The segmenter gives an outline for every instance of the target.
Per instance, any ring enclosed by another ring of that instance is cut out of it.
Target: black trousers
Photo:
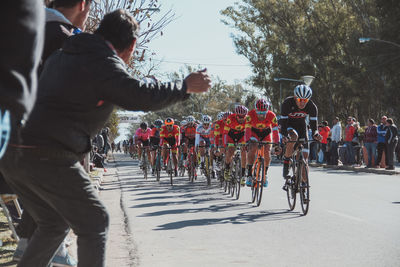
[[[386,160],[387,164],[389,167],[393,167],[394,165],[395,151],[397,144],[398,141],[396,139],[395,141],[389,144],[386,144]]]
[[[379,165],[382,159],[382,155],[385,153],[386,155],[386,144],[384,143],[378,143],[377,146],[377,160],[376,165]],[[386,166],[388,164],[387,157],[385,157],[385,162]]]
[[[105,267],[105,250],[106,238],[109,222],[109,216],[104,206],[100,201],[90,179],[79,162],[79,157],[75,158],[64,152],[46,154],[32,149],[18,149],[9,147],[4,157],[0,162],[0,169],[4,176],[6,181],[17,194],[21,200],[25,208],[32,216],[37,225],[36,229],[18,266],[22,267],[29,266],[47,266],[71,227],[78,237],[78,259],[80,267]]]

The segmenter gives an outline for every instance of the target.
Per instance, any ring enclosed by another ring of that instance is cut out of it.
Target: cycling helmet
[[[226,111],[224,114],[224,119],[228,118],[229,115],[234,114],[230,111]]]
[[[248,110],[245,106],[241,105],[237,105],[235,108],[235,113],[240,116],[244,116],[247,115],[248,111]]]
[[[195,118],[192,116],[188,116],[186,119],[187,123],[194,123],[195,122]]]
[[[258,99],[255,103],[255,107],[256,111],[268,111],[270,108],[270,103],[267,99],[261,98],[262,99]]]
[[[146,130],[148,126],[146,122],[142,122],[141,124],[140,122],[140,128],[144,130]]]
[[[159,128],[162,126],[163,122],[161,119],[158,119],[154,121],[154,125]]]
[[[182,120],[180,124],[182,126],[186,125],[187,123],[187,121],[186,120]]]
[[[171,118],[167,118],[164,123],[166,125],[174,125],[174,120]]]
[[[301,99],[310,99],[312,95],[312,90],[309,86],[305,85],[302,84],[295,87],[294,92],[294,96]]]
[[[224,119],[225,112],[219,112],[217,116],[217,120],[220,120]]]
[[[210,124],[211,122],[211,117],[207,115],[203,115],[202,120],[203,124]]]

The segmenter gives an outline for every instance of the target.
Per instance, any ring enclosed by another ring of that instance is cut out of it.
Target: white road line
[[[327,210],[327,212],[343,217],[353,220],[361,222],[365,221],[360,218],[352,216],[342,213],[330,210]]]

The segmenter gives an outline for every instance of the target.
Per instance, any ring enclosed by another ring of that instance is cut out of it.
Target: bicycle
[[[256,200],[256,203],[258,207],[261,203],[262,196],[264,184],[266,180],[265,165],[265,161],[264,146],[267,145],[275,144],[276,143],[261,141],[258,141],[253,143],[258,143],[257,153],[257,157],[255,163],[253,164],[252,171],[253,176],[252,179],[252,183],[251,187],[252,193],[252,202],[253,204]]]
[[[231,179],[227,181],[225,181],[225,191],[226,193],[226,189],[231,196],[231,197],[236,196],[236,200],[239,199],[241,187],[242,176],[241,155],[241,147],[246,146],[246,144],[239,144],[235,143],[234,145],[236,150],[235,151],[232,161],[230,172]]]
[[[300,203],[302,210],[304,216],[308,213],[310,200],[310,189],[308,171],[308,162],[304,159],[303,152],[303,144],[306,142],[316,142],[314,141],[305,141],[305,139],[300,139],[296,141],[288,141],[288,143],[295,143],[295,147],[294,152],[292,156],[289,161],[289,170],[292,172],[286,178],[286,184],[285,184],[287,195],[288,202],[290,211],[294,210],[296,203],[296,196],[298,192],[300,196]]]
[[[191,182],[195,182],[193,181],[197,179],[196,166],[197,168],[197,156],[194,150],[194,145],[189,145],[188,150],[187,161],[186,161],[189,180]]]
[[[224,166],[225,158],[224,154],[220,154],[222,155],[217,156],[214,158],[215,162],[215,170],[216,176],[220,183],[220,187],[223,187],[224,183]],[[218,149],[220,148],[224,148],[222,147],[218,147]]]
[[[168,147],[165,148],[168,150],[167,159],[167,166],[166,171],[168,175],[170,178],[170,183],[172,187],[173,185],[173,180],[174,170],[172,160],[173,155],[172,154],[172,149],[174,148]]]
[[[156,150],[155,165],[156,181],[160,181],[160,177],[162,165],[161,147],[158,144],[157,146],[153,146],[153,149]]]
[[[205,147],[204,164],[205,165],[201,166],[201,173],[206,177],[207,181],[207,185],[210,185],[211,183],[211,177],[210,162],[209,147],[204,145],[205,146],[198,146],[199,148],[204,147]]]
[[[147,153],[148,147],[143,147],[142,150],[142,165],[140,167],[142,170],[144,175],[144,179],[146,179],[146,181],[148,176],[149,162],[147,158]]]
[[[179,153],[180,157],[179,155],[178,172],[180,177],[183,177],[185,173],[185,161],[183,151],[183,143],[179,148]]]

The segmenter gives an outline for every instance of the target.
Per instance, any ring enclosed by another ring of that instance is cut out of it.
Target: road
[[[299,206],[293,212],[289,212],[285,193],[281,188],[284,181],[281,177],[282,165],[271,165],[269,172],[269,185],[264,193],[261,205],[257,207],[249,202],[251,193],[249,188],[242,188],[240,200],[234,200],[223,192],[214,180],[212,186],[206,186],[205,178],[200,176],[194,184],[189,183],[186,177],[175,178],[175,184],[172,188],[164,172],[159,183],[152,177],[145,181],[136,162],[122,154],[115,154],[118,175],[122,186],[122,204],[125,209],[132,238],[132,250],[135,255],[135,266],[304,266],[400,266],[400,176],[392,175],[380,175],[319,168],[311,168],[310,173],[311,195],[310,209],[307,216],[302,216]]]

